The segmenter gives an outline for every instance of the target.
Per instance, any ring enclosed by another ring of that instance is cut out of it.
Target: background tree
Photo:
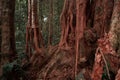
[[[54,10],[53,12],[54,6],[53,2],[54,4],[54,0],[50,0],[49,5],[49,19],[48,17],[49,21],[49,31],[48,42],[48,46],[51,46],[52,44],[53,32],[53,18]]]
[[[16,0],[15,11],[15,30],[16,44],[16,49],[18,53],[24,52],[25,44],[24,46],[25,42],[25,37],[26,29],[25,28],[27,20],[27,0]]]
[[[1,3],[2,3],[2,17],[1,26],[2,32],[1,30],[2,36],[1,51],[2,54],[0,55],[2,56],[1,61],[1,65],[2,65],[10,61],[14,60],[16,53],[15,38],[15,33],[14,22],[14,18],[15,4],[15,0],[11,1],[8,0],[6,1],[3,0]]]
[[[2,18],[2,0],[0,2],[0,53],[1,51],[1,30]]]
[[[7,54],[10,55],[8,54],[12,55],[16,54],[15,39],[15,33],[14,22],[14,18],[15,4],[15,0],[13,2],[9,1],[3,1],[3,8],[2,23],[2,46],[1,51],[3,54]]]

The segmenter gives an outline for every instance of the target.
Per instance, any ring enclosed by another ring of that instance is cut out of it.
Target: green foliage
[[[109,79],[108,74],[106,70],[106,69],[105,65],[103,69],[104,69],[104,72],[102,76],[102,80],[114,80],[115,78],[115,74],[111,71],[109,71],[110,77],[112,79]],[[108,64],[108,68],[110,68],[110,64],[108,62],[107,66]]]
[[[16,4],[15,15],[15,26],[16,30],[15,34],[16,38],[16,44],[17,52],[22,52],[24,50],[25,42],[25,36],[26,30],[25,32],[26,27],[25,29],[26,25],[27,19],[27,0],[16,0]]]
[[[15,26],[16,30],[15,34],[16,38],[16,44],[17,52],[20,53],[18,52],[23,52],[23,51],[25,48],[25,38],[26,30],[27,16],[28,12],[27,11],[28,6],[27,4],[27,0],[16,0],[15,16]],[[38,4],[39,4],[38,9],[38,14],[40,27],[42,28],[42,33],[44,40],[46,46],[47,46],[48,38],[48,29],[49,25],[48,27],[49,20],[48,22],[49,14],[49,7],[48,2],[50,1],[46,0],[41,1],[37,0],[39,1]],[[54,10],[53,14],[54,12],[53,17],[54,15],[53,20],[53,45],[57,44],[59,41],[61,32],[60,31],[61,29],[59,20],[63,5],[64,0],[55,0],[53,4],[54,5],[54,9],[53,12]],[[46,17],[46,21],[44,20]]]
[[[24,71],[21,66],[22,62],[23,59],[27,59],[27,55],[21,52],[23,52],[25,48],[25,38],[26,30],[27,16],[28,12],[27,11],[28,6],[27,4],[27,0],[16,0],[15,15],[15,27],[16,33],[15,31],[16,42],[17,54],[18,52],[17,56],[18,56],[16,60],[14,62],[8,63],[3,66],[3,72],[2,79],[0,79],[1,80],[7,80],[7,78],[13,79],[9,77],[11,77],[16,76],[12,74],[16,74],[17,77],[19,77],[23,76],[24,72]],[[38,1],[39,7],[39,14],[38,12],[39,20],[42,15],[42,19],[38,22],[42,23],[42,32],[45,42],[46,46],[47,45],[48,35],[48,23],[49,13],[49,9],[48,0]],[[53,23],[53,45],[57,44],[59,41],[60,36],[60,32],[61,28],[60,30],[59,18],[63,5],[64,0],[55,0],[54,3],[54,7],[53,14],[54,12]],[[47,19],[45,22],[44,19],[47,18]]]
[[[22,65],[22,60],[25,59],[27,60],[27,55],[23,53],[18,53],[17,55],[17,59],[10,63],[6,63],[5,66],[4,64],[2,68],[3,72],[1,77],[0,80],[14,80],[14,78],[16,78],[20,79],[21,78],[22,79],[26,78],[26,74],[24,70],[24,66],[23,68],[24,65]],[[26,80],[27,79],[25,79],[25,80]]]
[[[84,76],[82,72],[80,72],[77,76],[75,80],[85,80]]]
[[[105,65],[103,69],[104,71],[104,72],[102,76],[102,80],[109,80],[109,78],[107,72]],[[109,67],[109,64],[108,65]]]
[[[108,75],[105,73],[103,73],[102,78],[102,80],[109,80]]]
[[[102,80],[115,80],[115,76],[116,76],[112,71],[108,72],[110,73],[110,78],[112,79],[109,79],[107,73],[103,73],[102,78]]]
[[[24,60],[24,59],[28,61],[28,56],[24,53],[18,53],[17,56],[17,62],[20,64],[22,64],[22,60]]]
[[[15,62],[5,64],[2,69],[3,71],[3,73],[1,77],[1,80],[13,80],[14,78],[18,78],[19,79],[25,76],[25,73],[20,64],[17,63],[17,61],[13,61]]]

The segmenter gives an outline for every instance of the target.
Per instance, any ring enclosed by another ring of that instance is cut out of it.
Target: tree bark
[[[112,17],[111,22],[111,26],[110,24],[111,27],[110,32],[109,32],[111,36],[110,38],[111,42],[111,44],[118,55],[120,54],[120,34],[119,36],[120,32],[120,21],[119,23],[120,19],[120,1],[119,0],[115,0],[114,5]]]
[[[37,5],[37,0],[28,0],[28,22],[26,28],[26,54],[27,52],[30,57],[31,53],[33,53],[35,51],[37,53],[41,53],[41,48],[40,50],[41,46],[43,49],[44,46],[43,39],[41,31],[39,31],[40,29],[39,28],[39,24],[37,12],[37,7],[36,3]],[[30,50],[34,49],[33,50],[33,51]]]
[[[52,45],[53,33],[53,17],[54,9],[53,11],[54,5],[54,0],[50,0],[49,5],[49,28],[48,41],[48,46],[50,47]]]
[[[75,68],[75,77],[77,76],[77,72],[78,58],[79,54],[81,58],[81,53],[79,53],[79,49],[80,49],[80,51],[82,50],[78,47],[80,47],[79,44],[80,44],[80,40],[83,38],[83,34],[86,27],[87,27],[86,24],[87,20],[86,22],[86,18],[87,14],[86,16],[86,11],[88,0],[76,0],[76,23],[75,36],[75,43],[76,43],[75,47],[76,55]]]
[[[15,38],[15,33],[14,22],[14,18],[15,4],[15,0],[9,1],[11,0],[2,0],[4,1],[0,0],[3,2],[1,3],[0,1],[0,3],[2,6],[2,16],[1,20],[2,18],[1,23],[2,33],[1,31],[2,35],[2,39],[1,50],[2,55],[1,53],[1,57],[2,56],[0,65],[4,65],[5,63],[13,61],[15,57],[16,53]]]
[[[113,8],[114,0],[108,1],[110,0],[105,0],[103,1],[100,0],[96,1],[95,5],[96,3],[94,18],[94,28],[97,34],[98,39],[99,38],[103,36],[105,34],[103,33],[108,33],[108,32],[110,28],[110,24],[112,12]]]
[[[1,51],[1,43],[2,41],[1,42],[2,37],[1,36],[1,31],[2,19],[2,0],[0,2],[0,53]]]
[[[41,68],[39,72],[41,73],[37,75],[40,77],[38,78],[44,79],[44,80],[49,78],[54,80],[59,79],[59,80],[70,79],[74,79],[78,76],[79,76],[78,72],[79,72],[81,68],[82,68],[81,63],[85,63],[88,65],[86,66],[83,65],[84,67],[85,68],[89,66],[93,66],[93,63],[90,63],[90,61],[94,60],[95,52],[95,51],[99,45],[97,42],[97,41],[100,37],[100,40],[104,42],[104,35],[109,32],[110,27],[111,17],[114,12],[113,13],[113,9],[117,10],[115,7],[114,0],[75,0],[77,1],[71,0],[64,0],[64,4],[62,12],[60,16],[61,32],[61,36],[60,40],[59,45],[54,48],[51,48],[49,52],[51,54],[46,57],[48,58],[44,60],[41,66],[38,66]],[[104,64],[104,60],[101,64],[102,57],[100,53],[100,55],[96,53],[96,57],[101,57],[100,58],[97,62],[97,60],[95,57],[95,64],[96,68],[94,69],[93,70],[93,79],[101,79],[102,77],[103,70]],[[36,29],[37,25],[35,21],[37,21],[36,18],[35,12],[34,11],[34,16],[32,12],[32,16],[33,20],[32,24],[34,31],[34,40],[37,40],[37,34]],[[106,49],[106,51],[112,49],[108,46],[111,46],[106,44],[105,44],[103,48],[101,49]],[[96,74],[95,74],[98,69],[102,72],[98,73],[100,72],[97,72],[97,78],[95,78]],[[37,41],[33,42],[38,45]],[[106,47],[109,47],[111,49],[107,49],[106,48]],[[38,55],[34,57],[37,58]],[[35,46],[38,48],[39,50],[38,46]],[[118,17],[118,14],[116,14],[117,16]],[[120,19],[117,19],[117,20],[118,21]],[[91,67],[90,70],[92,70]],[[37,64],[37,59],[36,62]],[[120,0],[116,0],[118,1]],[[84,57],[85,55],[85,59]],[[100,63],[99,61],[100,59]],[[58,63],[59,61],[59,65]]]
[[[14,18],[15,4],[15,0],[11,1],[7,0],[9,1],[3,1],[3,6],[2,4],[3,8],[2,23],[2,27],[1,25],[2,29],[2,46],[1,50],[2,54],[11,55],[12,55],[16,54],[15,39],[15,33],[14,22]],[[11,58],[10,56],[8,60],[11,60]]]
[[[71,47],[75,47],[72,45],[76,44],[74,42],[74,39],[75,35],[74,37],[75,33],[76,21],[76,11],[75,10],[76,6],[75,3],[76,5],[75,1],[71,0],[65,0],[64,2],[64,6],[62,12],[60,16],[61,31],[61,36],[59,44],[60,47],[64,49],[69,49]]]
[[[37,0],[39,1],[39,12],[40,20],[39,21],[41,30],[40,28],[41,32],[42,31],[43,23],[43,9],[42,11],[43,7],[43,2],[45,2],[41,0]]]

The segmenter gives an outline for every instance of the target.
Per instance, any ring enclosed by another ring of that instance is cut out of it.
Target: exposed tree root
[[[113,9],[113,0],[109,1],[110,0],[92,0],[93,4],[88,0],[76,0],[76,2],[73,0],[65,0],[63,10],[60,17],[61,27],[62,28],[60,41],[58,45],[54,47],[50,47],[50,48],[45,50],[42,45],[43,42],[41,41],[42,37],[39,37],[38,25],[37,18],[37,10],[35,9],[36,5],[34,4],[37,2],[32,3],[31,16],[32,20],[31,23],[31,29],[32,33],[29,32],[30,30],[27,31],[30,33],[26,35],[27,40],[31,40],[32,41],[26,42],[27,49],[30,50],[32,48],[28,49],[28,44],[32,42],[32,46],[33,52],[32,56],[30,60],[31,65],[28,71],[28,74],[33,76],[29,76],[31,80],[67,80],[84,79],[88,80],[89,79],[96,80],[100,80],[102,79],[102,75],[104,72],[103,68],[104,66],[105,65],[109,79],[111,78],[110,71],[114,72],[114,74],[116,74],[118,70],[120,65],[119,62],[119,58],[111,47],[109,39],[109,35],[105,33],[109,31],[110,22]],[[95,55],[95,61],[94,68],[93,66],[93,62],[94,56]],[[90,10],[86,10],[88,6],[87,4],[91,5],[90,6]],[[86,12],[91,12],[92,16],[92,17],[89,16],[91,15]],[[109,61],[110,67],[109,69],[108,63]],[[89,22],[91,25],[87,26]],[[98,49],[96,52],[96,48],[98,47],[99,51]],[[34,37],[34,39],[31,39],[31,37]],[[40,42],[42,42],[41,46],[39,42]],[[92,67],[93,67],[93,72],[92,71]],[[96,43],[97,41],[98,39],[98,43]],[[28,51],[28,53],[32,52]]]

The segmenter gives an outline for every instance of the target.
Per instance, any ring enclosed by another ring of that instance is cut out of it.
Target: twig
[[[105,64],[106,69],[109,80],[110,80],[110,76],[109,69],[107,63],[107,62],[103,53],[100,48],[98,48],[102,56],[103,60]]]

